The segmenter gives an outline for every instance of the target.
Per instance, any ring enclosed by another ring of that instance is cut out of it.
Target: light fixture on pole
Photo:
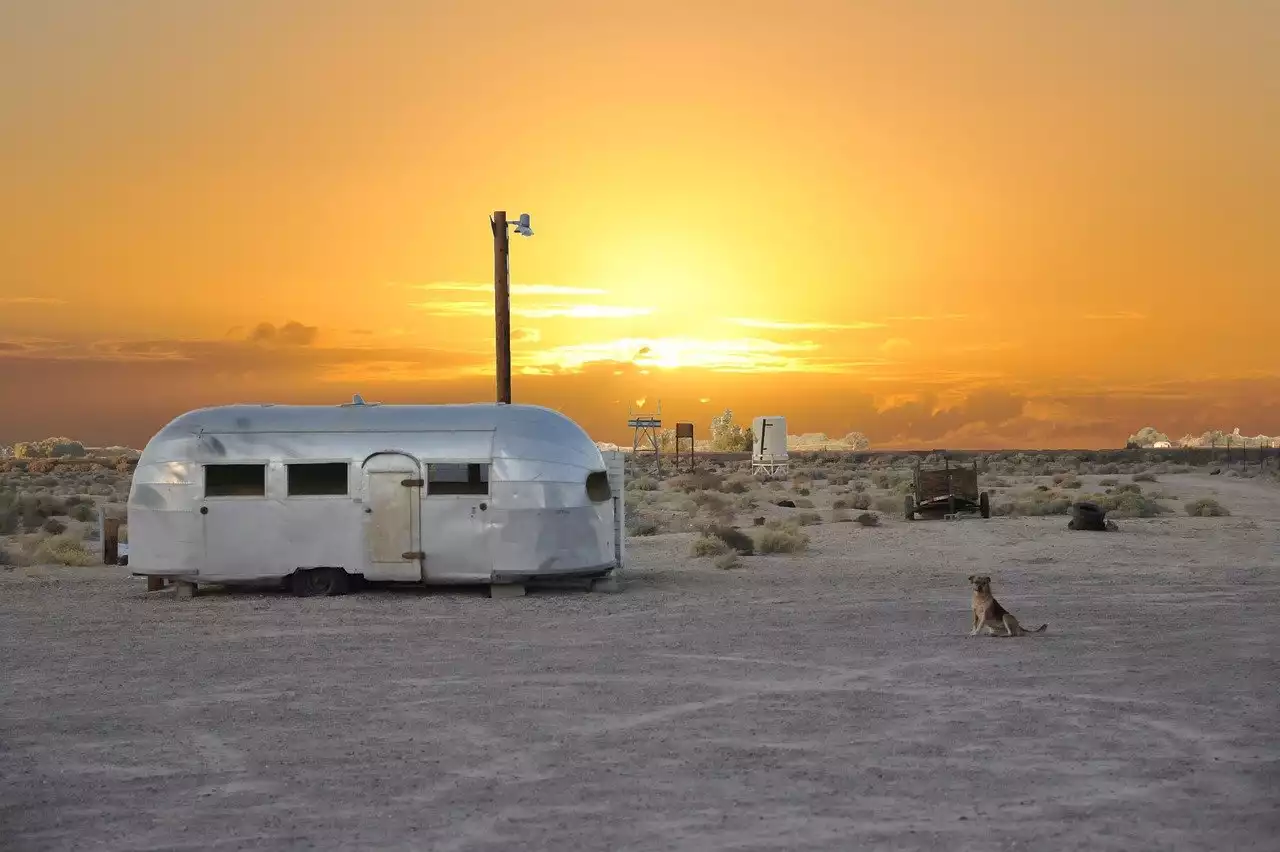
[[[508,227],[515,226],[516,233],[529,238],[534,233],[530,226],[530,215],[523,212],[516,221],[506,220],[506,211],[495,211],[490,220],[491,228],[494,238],[495,271],[494,276],[497,391],[497,403],[511,404],[510,296],[509,291],[509,240]]]

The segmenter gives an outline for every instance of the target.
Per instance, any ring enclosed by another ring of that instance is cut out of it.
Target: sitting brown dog
[[[1021,626],[1013,614],[1004,609],[991,593],[991,577],[983,575],[969,575],[968,580],[974,588],[972,600],[973,618],[973,628],[969,635],[974,636],[985,628],[988,635],[1005,637],[1020,636],[1043,632],[1047,627],[1047,623],[1034,630],[1027,630]]]

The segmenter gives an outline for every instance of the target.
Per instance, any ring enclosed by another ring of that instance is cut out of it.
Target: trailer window
[[[598,503],[607,501],[612,498],[612,492],[607,473],[603,471],[589,473],[586,479],[586,489],[588,497],[591,501]]]
[[[427,490],[428,495],[487,495],[489,491],[489,465],[477,463],[428,463]]]
[[[262,464],[205,464],[205,497],[238,496],[265,496],[266,466]]]
[[[287,495],[292,496],[348,496],[349,467],[348,463],[291,463],[286,465],[287,477]]]

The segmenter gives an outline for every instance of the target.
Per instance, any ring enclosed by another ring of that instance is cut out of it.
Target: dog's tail
[[[1047,622],[1039,627],[1029,632],[1034,633],[1041,633],[1045,631],[1047,627]]]

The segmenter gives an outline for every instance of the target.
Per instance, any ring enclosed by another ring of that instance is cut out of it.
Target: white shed
[[[147,444],[135,469],[128,504],[130,567],[135,575],[168,578],[187,584],[286,580],[297,594],[341,594],[352,578],[417,583],[483,583],[521,588],[526,581],[551,577],[605,578],[620,564],[621,507],[617,510],[602,453],[578,424],[552,409],[527,405],[368,405],[357,402],[338,406],[237,405],[194,410],[171,421]]]
[[[752,472],[770,475],[787,473],[788,464],[787,435],[785,416],[758,416],[752,420]]]

